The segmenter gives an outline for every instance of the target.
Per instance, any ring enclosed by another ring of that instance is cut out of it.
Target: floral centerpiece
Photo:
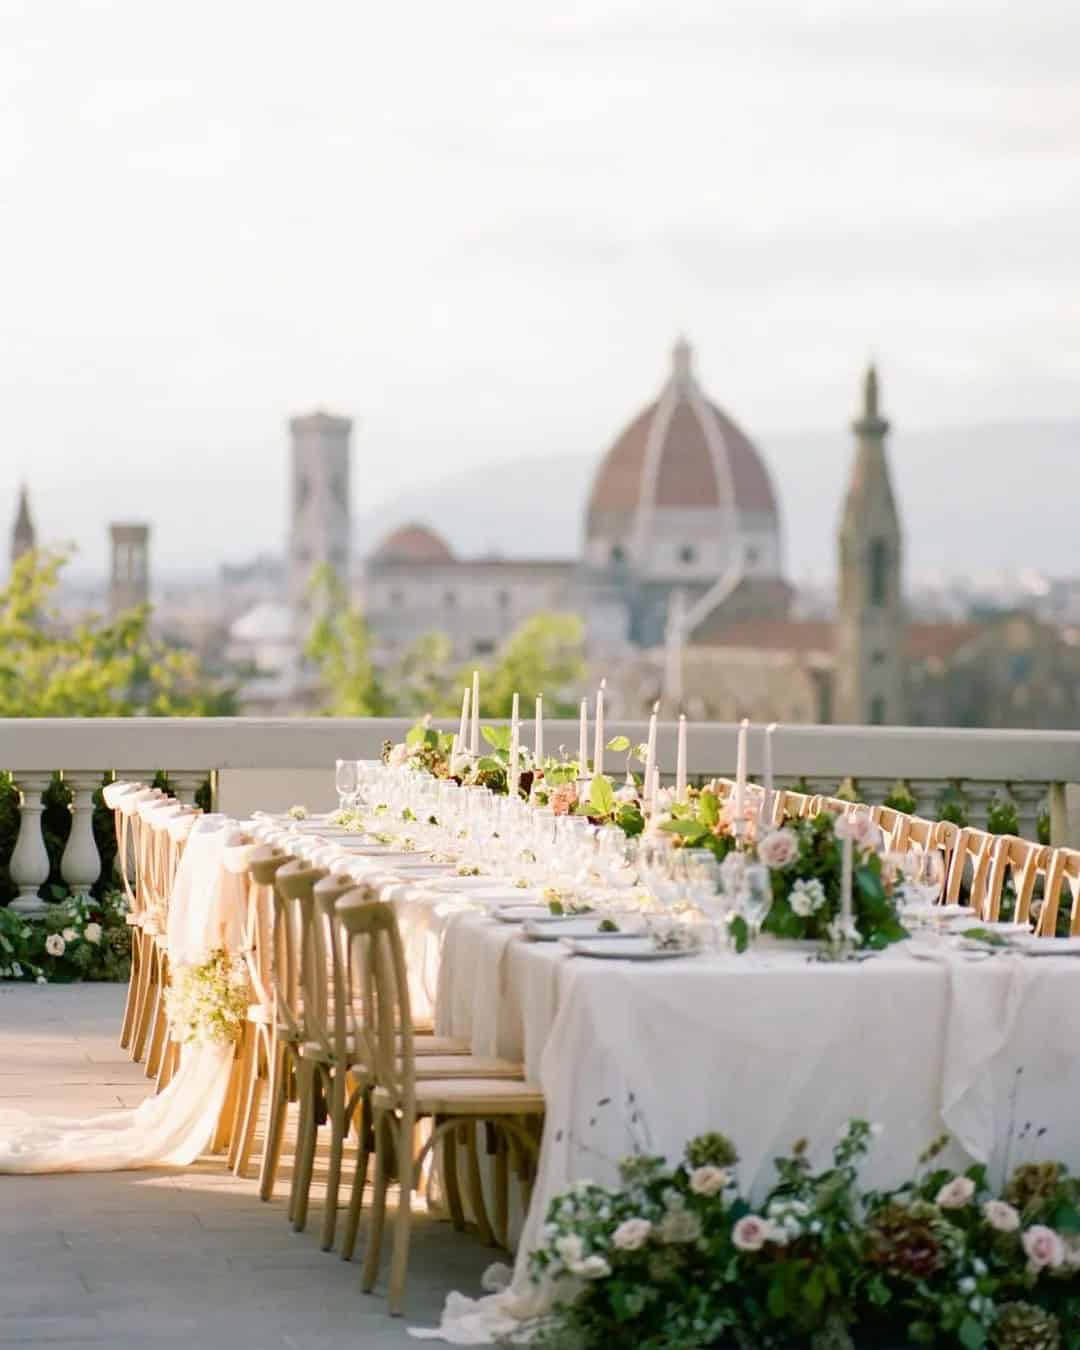
[[[553,1310],[535,1326],[535,1341],[548,1346],[606,1347],[631,1344],[644,1350],[707,1347],[765,1350],[799,1346],[827,1350],[921,1344],[977,1350],[1073,1350],[1080,1348],[1080,1182],[1058,1164],[1026,1164],[1016,1169],[1001,1195],[991,1194],[981,1166],[961,1174],[929,1169],[947,1140],[930,1147],[907,1185],[885,1194],[860,1189],[859,1167],[879,1129],[856,1119],[843,1130],[825,1170],[813,1171],[804,1140],[776,1162],[777,1180],[757,1208],[738,1193],[736,1151],[721,1134],[695,1138],[674,1168],[658,1157],[636,1156],[622,1162],[618,1187],[581,1182],[553,1200],[531,1268],[533,1279],[553,1293]]]
[[[897,882],[880,849],[881,833],[865,813],[843,818],[826,811],[808,819],[787,819],[780,828],[761,832],[754,811],[748,811],[740,836],[730,804],[722,805],[717,793],[709,788],[689,794],[687,803],[671,805],[668,817],[657,826],[682,846],[709,848],[722,862],[738,851],[746,860],[763,863],[769,871],[773,902],[761,928],[779,938],[836,943],[840,933],[844,836],[851,839],[853,854],[852,881],[852,916],[855,932],[846,936],[870,949],[881,949],[908,936],[897,911]]]

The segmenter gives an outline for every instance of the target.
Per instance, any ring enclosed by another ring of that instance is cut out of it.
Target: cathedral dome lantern
[[[782,547],[779,509],[770,473],[759,451],[736,423],[703,393],[694,373],[691,348],[683,338],[674,346],[671,373],[661,393],[621,433],[603,459],[594,480],[586,517],[585,562],[591,569],[631,568],[639,579],[660,582],[714,580],[741,558],[748,576],[778,578],[782,571]]]

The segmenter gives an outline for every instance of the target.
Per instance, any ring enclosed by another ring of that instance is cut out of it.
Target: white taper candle
[[[587,699],[583,698],[580,705],[579,729],[578,778],[584,778],[588,776],[588,714]]]
[[[685,714],[679,715],[678,731],[676,777],[676,797],[679,802],[684,802],[687,797],[687,722]]]
[[[544,753],[543,722],[543,707],[542,694],[536,695],[534,743],[534,760],[536,769],[540,769],[543,763]]]
[[[593,769],[595,774],[602,774],[604,770],[605,712],[604,702],[605,698],[606,680],[602,680],[600,687],[597,694],[594,742]]]
[[[473,671],[471,707],[471,736],[470,749],[473,756],[477,756],[479,752],[480,731],[479,727],[480,703],[479,695],[480,683],[479,671]]]

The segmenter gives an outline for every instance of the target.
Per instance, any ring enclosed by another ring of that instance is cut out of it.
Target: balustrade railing
[[[7,865],[16,894],[10,904],[27,914],[45,912],[42,889],[50,875],[50,859],[42,829],[43,798],[57,771],[70,792],[71,827],[60,864],[61,878],[73,894],[85,894],[101,878],[102,858],[94,833],[94,792],[112,775],[149,781],[163,772],[174,794],[189,802],[208,780],[214,807],[240,817],[260,805],[277,810],[297,801],[319,810],[334,801],[332,764],[337,757],[371,758],[380,755],[384,742],[402,740],[411,723],[401,719],[14,719],[0,723],[0,769],[10,773],[19,792],[18,834]],[[919,814],[936,817],[943,797],[964,802],[969,822],[981,826],[996,795],[1015,804],[1023,836],[1035,838],[1040,815],[1049,817],[1050,843],[1080,846],[1080,733],[903,728],[798,726],[778,729],[773,744],[776,785],[831,795],[849,779],[863,801],[880,802],[902,781],[914,796]],[[732,725],[702,724],[688,728],[688,773],[696,782],[733,773],[738,728]],[[579,740],[576,721],[546,721],[544,742],[550,754],[563,745],[572,756]],[[661,765],[674,772],[676,725],[668,722],[659,729],[658,754]],[[762,773],[763,729],[755,727],[749,739],[749,773]],[[609,720],[608,736],[624,734],[635,744],[645,739],[646,725]],[[624,772],[624,757],[608,752],[606,770],[615,776]],[[532,725],[523,724],[523,744],[531,744]]]

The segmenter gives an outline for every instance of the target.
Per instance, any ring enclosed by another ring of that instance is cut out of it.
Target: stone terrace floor
[[[274,1203],[260,1204],[254,1181],[234,1179],[219,1158],[207,1157],[190,1168],[91,1174],[0,1176],[0,1346],[107,1347],[111,1350],[191,1350],[337,1350],[354,1345],[368,1350],[421,1345],[407,1334],[406,1325],[434,1325],[448,1290],[479,1291],[481,1273],[498,1255],[426,1216],[416,1215],[406,1318],[390,1319],[381,1290],[368,1297],[359,1290],[359,1267],[318,1249],[321,1192],[315,1187],[307,1233],[295,1235],[286,1222],[283,1181]],[[113,985],[42,986],[5,984],[0,986],[0,1107],[80,1117],[139,1105],[150,1089],[147,1079],[116,1045],[125,990]]]

